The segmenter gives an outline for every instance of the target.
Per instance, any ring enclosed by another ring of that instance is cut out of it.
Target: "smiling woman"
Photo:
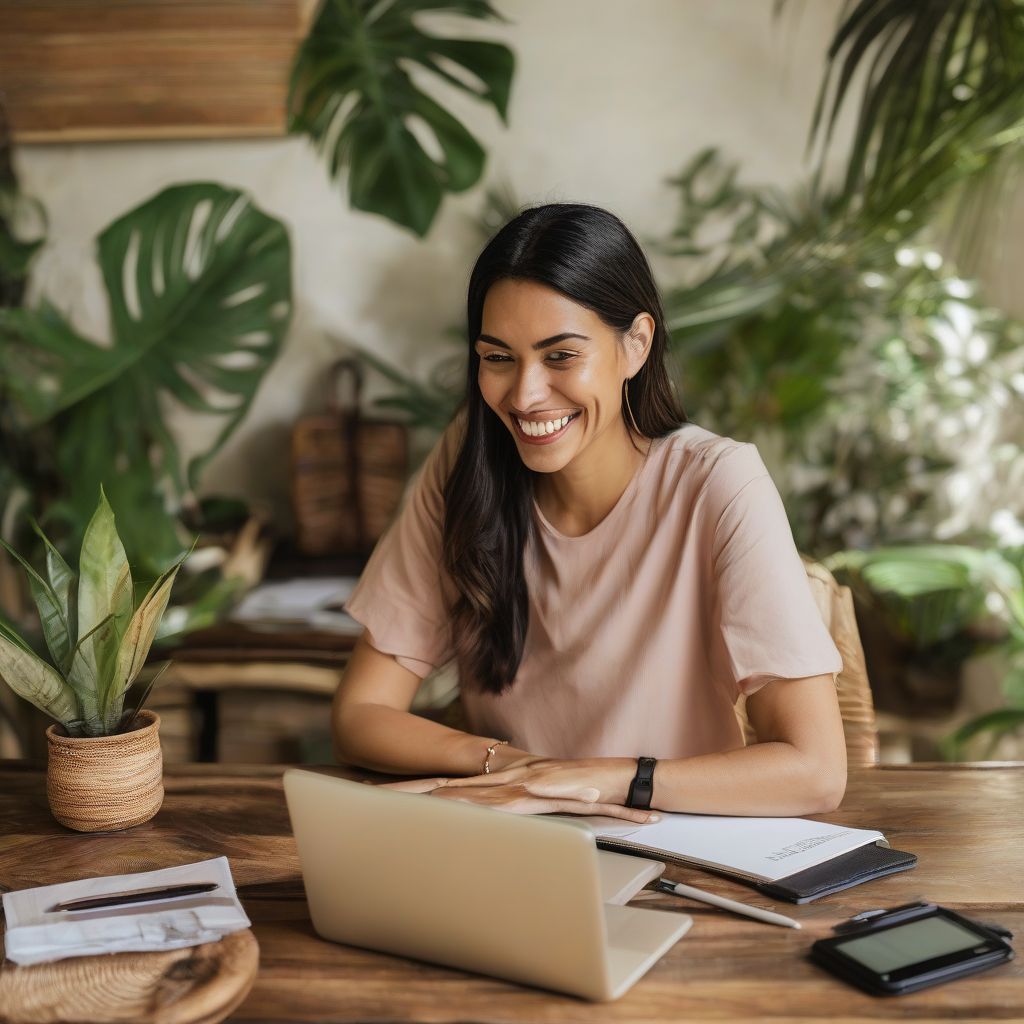
[[[717,435],[685,419],[665,368],[666,335],[661,303],[643,252],[619,218],[592,205],[556,204],[527,209],[498,232],[477,260],[469,285],[467,398],[415,479],[402,511],[378,545],[345,609],[366,627],[334,701],[334,734],[339,758],[380,771],[438,776],[398,786],[523,812],[603,813],[645,822],[649,808],[731,814],[802,814],[834,808],[845,790],[845,748],[834,683],[843,663],[813,600],[780,497],[755,446]],[[413,716],[408,710],[422,676],[454,658],[470,732],[462,732]],[[745,747],[733,706],[742,693],[759,742]]]

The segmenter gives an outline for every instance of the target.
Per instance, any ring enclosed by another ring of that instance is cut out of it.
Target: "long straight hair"
[[[592,205],[559,203],[527,208],[502,227],[483,249],[473,269],[468,288],[467,317],[469,352],[465,400],[465,434],[444,489],[443,565],[458,595],[449,613],[461,685],[500,695],[512,685],[521,661],[527,628],[529,606],[523,555],[532,528],[533,474],[523,463],[509,430],[483,400],[478,381],[480,358],[474,347],[481,330],[484,301],[490,286],[502,279],[530,280],[547,286],[594,312],[606,325],[624,334],[640,312],[649,312],[656,325],[646,364],[626,385],[630,407],[641,435],[653,439],[669,433],[688,421],[674,391],[665,364],[667,337],[661,300],[647,261],[635,238],[614,214]],[[632,425],[623,406],[627,430]]]

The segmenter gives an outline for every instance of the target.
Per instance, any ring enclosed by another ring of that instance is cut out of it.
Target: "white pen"
[[[702,902],[745,916],[773,924],[798,929],[802,928],[799,922],[786,916],[754,907],[680,883],[674,883],[660,878],[655,885],[658,891],[690,898]]]

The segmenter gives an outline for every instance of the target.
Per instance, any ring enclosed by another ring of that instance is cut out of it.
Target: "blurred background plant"
[[[861,608],[879,611],[887,628],[927,677],[947,675],[969,657],[982,656],[996,665],[1002,706],[973,715],[936,741],[937,752],[952,760],[992,758],[1005,738],[1011,738],[1024,727],[1024,546],[990,548],[953,544],[924,544],[841,551],[822,560],[826,566],[851,586]],[[967,700],[967,705],[984,703]]]
[[[455,322],[444,331],[438,350],[441,354],[423,383],[364,348],[355,348],[355,355],[394,386],[395,390],[376,399],[374,405],[382,409],[395,410],[405,416],[411,426],[422,429],[431,438],[435,440],[451,419],[465,393],[467,348],[464,326]],[[486,187],[478,212],[470,221],[471,235],[480,248],[506,223],[519,212],[521,207],[510,184],[505,182]]]
[[[326,159],[332,180],[347,170],[349,204],[352,208],[380,215],[423,238],[433,222],[444,194],[463,192],[479,182],[487,158],[484,148],[461,121],[416,85],[408,70],[426,71],[483,103],[489,103],[506,124],[515,56],[504,44],[478,39],[444,37],[426,32],[414,23],[415,15],[436,12],[484,21],[508,21],[486,0],[391,0],[387,2],[322,0],[307,36],[296,55],[288,101],[290,131],[308,135]]]
[[[95,488],[102,482],[116,511],[123,515],[122,535],[135,571],[155,576],[183,550],[175,515],[194,490],[201,472],[246,413],[262,377],[278,353],[291,315],[290,245],[284,225],[258,210],[242,192],[213,184],[197,183],[170,187],[117,219],[97,239],[98,260],[106,287],[112,338],[107,344],[82,336],[46,297],[35,308],[0,309],[0,369],[11,421],[8,428],[23,456],[11,469],[27,485],[7,501],[30,500],[44,525],[53,525],[77,548],[93,508]],[[161,402],[171,400],[212,421],[216,431],[208,447],[184,465]]]
[[[769,190],[738,186],[736,167],[705,150],[674,180],[681,192],[679,224],[662,250],[681,261],[715,264],[711,274],[665,291],[674,353],[683,368],[688,408],[715,430],[759,440],[789,498],[794,534],[802,549],[819,557],[839,547],[970,536],[974,541],[1016,541],[1022,526],[1006,508],[1019,499],[1024,473],[1020,396],[1024,391],[1024,327],[979,301],[974,284],[959,277],[934,247],[897,229],[856,235],[850,230],[842,246],[816,242],[813,211]],[[714,244],[699,240],[717,234]]]

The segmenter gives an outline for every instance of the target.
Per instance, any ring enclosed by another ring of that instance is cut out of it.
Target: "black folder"
[[[913,868],[917,863],[917,855],[874,843],[858,848],[820,864],[771,882],[763,882],[756,885],[757,890],[772,897],[799,904],[808,902],[871,880]]]
[[[769,896],[795,903],[806,903],[827,895],[891,874],[912,869],[918,862],[915,854],[893,849],[881,842],[869,843],[788,876],[769,882],[713,864],[654,847],[642,847],[638,844],[608,837],[597,836],[596,844],[599,848],[696,868],[748,885]]]

